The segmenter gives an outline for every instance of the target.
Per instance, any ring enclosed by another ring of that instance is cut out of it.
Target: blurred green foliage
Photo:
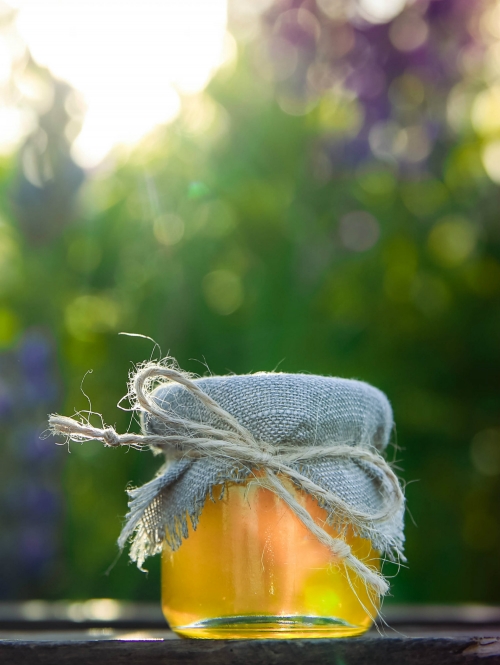
[[[66,414],[89,407],[82,386],[94,409],[119,430],[129,427],[130,414],[117,409],[131,367],[156,352],[147,340],[117,335],[121,330],[150,336],[185,369],[199,374],[272,370],[316,373],[363,379],[384,390],[393,404],[396,422],[394,455],[408,486],[407,565],[393,582],[393,599],[402,602],[496,602],[500,589],[500,398],[498,387],[500,364],[500,237],[498,219],[498,188],[486,174],[480,155],[484,138],[470,129],[454,132],[441,127],[428,160],[410,166],[369,152],[354,159],[361,107],[356,98],[322,94],[310,111],[291,115],[276,96],[276,84],[257,75],[252,47],[241,47],[237,66],[220,71],[204,94],[186,101],[181,117],[172,126],[154,131],[132,154],[117,154],[112,165],[89,174],[80,191],[76,218],[44,242],[35,241],[18,226],[11,198],[18,178],[16,164],[6,159],[1,165],[0,288],[0,345],[14,349],[24,330],[36,328],[53,335],[63,390],[57,409]],[[103,449],[97,442],[57,449],[64,495],[63,554],[58,570],[41,581],[36,592],[47,597],[107,597],[149,599],[159,598],[159,561],[151,561],[147,578],[128,564],[124,553],[108,575],[103,574],[116,557],[116,540],[126,508],[125,486],[146,482],[160,463],[147,453]],[[440,96],[439,88],[423,88],[396,72],[401,95],[421,95],[427,110]],[[443,118],[445,103],[432,113]]]

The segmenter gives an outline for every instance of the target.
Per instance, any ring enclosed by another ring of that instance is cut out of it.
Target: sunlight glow
[[[372,23],[386,23],[390,21],[402,11],[407,3],[407,0],[358,0],[357,5],[358,10],[363,18]]]
[[[216,69],[222,62],[228,0],[90,0],[18,0],[14,3],[19,9],[17,25],[35,60],[50,69],[55,76],[65,80],[81,92],[87,109],[83,129],[73,145],[76,159],[85,166],[91,166],[99,162],[115,144],[133,144],[157,125],[171,121],[180,111],[180,93],[194,93],[203,89]]]

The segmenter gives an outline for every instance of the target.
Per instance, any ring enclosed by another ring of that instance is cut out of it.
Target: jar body
[[[272,492],[248,480],[246,484],[228,484],[222,499],[214,501],[207,499],[196,530],[189,527],[189,536],[175,552],[165,544],[162,555],[162,609],[171,629],[183,636],[209,639],[346,637],[361,634],[369,628],[378,610],[378,598],[368,591],[365,584],[333,557],[330,551],[315,538],[285,503]],[[343,536],[356,556],[370,565],[378,568],[379,560],[369,541],[358,537],[348,530]],[[319,524],[334,537],[339,534],[325,523],[327,515],[310,496],[287,483],[288,488]],[[223,487],[215,487],[213,495],[218,497]]]

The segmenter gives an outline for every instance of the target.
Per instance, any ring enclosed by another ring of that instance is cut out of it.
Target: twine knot
[[[113,428],[104,428],[102,439],[105,444],[110,447],[116,447],[121,445],[121,441],[120,437],[117,433]]]

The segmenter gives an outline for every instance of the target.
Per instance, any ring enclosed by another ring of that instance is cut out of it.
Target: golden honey
[[[284,502],[272,492],[254,482],[243,484],[227,484],[222,500],[207,499],[196,530],[189,528],[189,536],[175,552],[165,545],[162,556],[162,608],[170,627],[181,636],[200,638],[288,638],[343,637],[361,634],[369,628],[378,610],[378,599],[368,592],[366,585],[334,558],[330,551],[315,538]],[[349,530],[344,535],[354,554],[366,563],[379,569],[379,556],[368,541],[356,536]],[[337,532],[325,523],[326,513],[310,496],[282,480],[312,516],[330,535],[339,537]],[[214,496],[220,496],[222,487],[215,487]]]

